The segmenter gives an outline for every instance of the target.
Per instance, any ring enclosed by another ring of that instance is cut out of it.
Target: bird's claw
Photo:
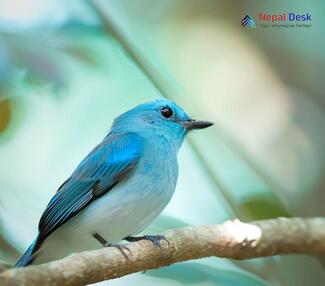
[[[126,252],[124,251],[127,250],[132,256],[132,253],[130,249],[126,246],[124,245],[116,244],[108,243],[109,242],[105,243],[104,247],[114,247],[120,250],[120,251],[126,259],[130,259],[129,258]]]
[[[164,235],[147,235],[143,236],[143,239],[151,241],[154,245],[155,246],[160,248],[161,250],[162,248],[161,242],[164,241],[167,243],[168,247],[170,247],[170,243],[166,238]]]
[[[128,259],[128,257],[125,251],[123,250],[127,250],[132,256],[132,253],[130,249],[127,246],[118,244],[114,244],[110,243],[103,238],[102,236],[97,233],[93,233],[92,235],[102,246],[107,247],[114,247],[118,248],[125,258]]]
[[[164,235],[143,235],[145,236],[138,237],[134,237],[130,236],[124,239],[130,242],[133,242],[143,240],[147,240],[151,241],[154,245],[154,246],[159,247],[162,251],[162,248],[161,241],[165,241],[167,243],[168,247],[170,247],[170,243],[166,238]]]

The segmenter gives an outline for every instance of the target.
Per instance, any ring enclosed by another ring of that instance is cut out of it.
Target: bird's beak
[[[191,119],[190,120],[184,121],[181,124],[188,130],[203,129],[212,126],[214,123],[208,121],[204,121]]]

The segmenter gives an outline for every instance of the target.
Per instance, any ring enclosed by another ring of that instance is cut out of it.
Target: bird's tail
[[[15,265],[16,268],[23,267],[27,266],[28,265],[33,261],[34,257],[34,252],[37,240],[35,240],[29,247],[22,256],[17,262]]]

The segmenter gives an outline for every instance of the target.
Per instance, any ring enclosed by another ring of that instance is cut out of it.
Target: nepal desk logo
[[[254,20],[251,16],[247,15],[241,20],[241,26],[244,27],[256,28],[256,24]]]

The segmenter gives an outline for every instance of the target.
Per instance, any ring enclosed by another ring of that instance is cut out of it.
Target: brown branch
[[[14,285],[82,285],[120,277],[128,274],[164,266],[183,261],[211,256],[215,256],[236,259],[245,259],[293,253],[321,255],[325,256],[325,218],[279,218],[269,220],[257,221],[250,223],[243,223],[237,220],[228,222],[218,225],[191,227],[170,230],[164,233],[170,244],[162,241],[162,249],[155,247],[148,241],[141,241],[128,244],[130,251],[127,259],[115,248],[105,248],[98,250],[84,252],[67,257],[61,260],[55,261],[41,265],[31,266],[25,268],[4,270],[0,275],[1,286]]]

